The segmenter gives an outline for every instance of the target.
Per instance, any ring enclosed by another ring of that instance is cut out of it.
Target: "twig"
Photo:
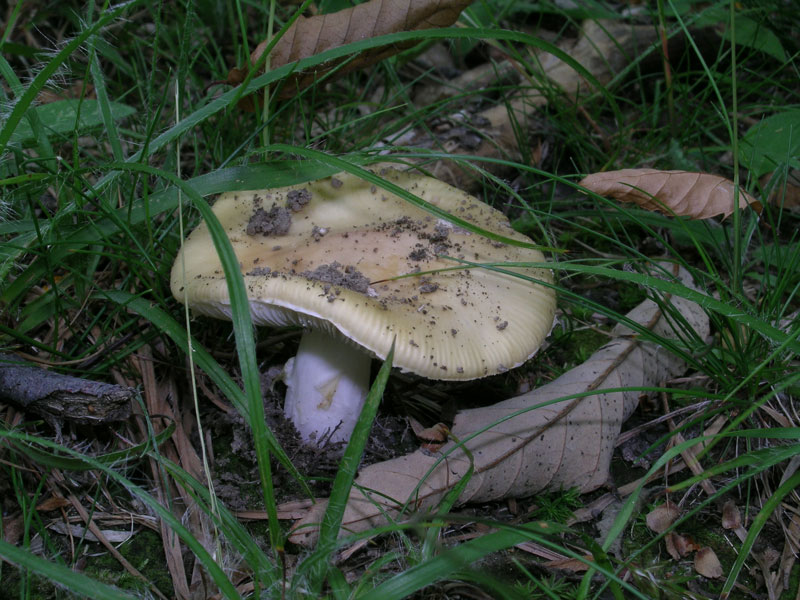
[[[20,408],[40,415],[58,430],[62,421],[67,420],[82,424],[97,424],[127,419],[130,414],[130,402],[136,392],[134,388],[94,381],[53,372],[37,367],[13,355],[0,353],[0,399],[8,401]]]

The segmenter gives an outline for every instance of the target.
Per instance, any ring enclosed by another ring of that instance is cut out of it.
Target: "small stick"
[[[49,371],[33,365],[13,355],[0,353],[0,400],[8,401],[27,411],[31,411],[41,416],[50,424],[57,428],[64,419],[81,424],[96,424],[127,419],[130,414],[130,402],[136,393],[136,389],[117,385],[93,381]]]

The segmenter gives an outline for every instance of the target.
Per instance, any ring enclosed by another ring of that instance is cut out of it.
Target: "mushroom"
[[[394,365],[404,371],[440,380],[467,380],[492,375],[520,365],[534,354],[551,328],[555,304],[554,290],[535,281],[552,282],[551,271],[542,268],[504,267],[530,280],[486,268],[469,268],[454,258],[474,263],[508,263],[544,262],[540,251],[501,243],[457,226],[355,176],[345,173],[317,181],[271,190],[224,193],[212,208],[228,235],[241,266],[254,323],[278,326],[299,325],[305,328],[296,356],[287,363],[285,412],[305,441],[319,443],[324,437],[334,442],[349,439],[368,391],[371,357],[385,358],[395,340]],[[172,270],[171,285],[175,298],[189,303],[194,312],[220,318],[231,318],[230,300],[222,268],[205,223],[188,235]],[[531,240],[513,230],[503,214],[461,191],[432,178],[383,168],[380,176],[452,215],[493,233],[524,242]],[[181,260],[185,260],[186,280],[182,280]]]

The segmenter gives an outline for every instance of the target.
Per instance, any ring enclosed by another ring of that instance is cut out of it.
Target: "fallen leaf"
[[[653,169],[626,169],[588,175],[578,184],[597,194],[636,204],[643,208],[681,216],[688,216],[694,219],[703,219],[722,214],[726,217],[733,213],[734,185],[730,180],[713,174],[682,171],[665,171]],[[739,208],[743,209],[750,205],[757,211],[761,211],[761,204],[740,188],[739,195]]]
[[[763,189],[768,190],[768,202],[773,205],[792,211],[797,211],[800,207],[800,169],[790,169],[785,175],[781,175],[777,172],[770,173],[760,178],[759,183]],[[773,179],[777,180],[773,183]]]
[[[657,533],[662,533],[668,530],[679,517],[681,512],[679,508],[671,502],[668,501],[663,504],[653,509],[646,517],[646,524],[651,530]]]
[[[407,501],[413,510],[436,506],[446,493],[473,467],[474,473],[458,500],[459,504],[529,496],[546,488],[559,489],[577,487],[583,492],[592,491],[606,482],[615,442],[623,421],[634,411],[641,392],[613,392],[575,397],[599,389],[649,386],[671,378],[686,370],[683,362],[657,345],[643,341],[628,328],[618,325],[613,331],[614,338],[585,362],[543,387],[488,407],[463,411],[456,415],[452,431],[455,439],[463,440],[474,460],[451,440],[438,454],[432,455],[420,451],[366,467],[361,470],[346,507],[341,533],[366,530],[386,522],[388,516],[395,516]],[[656,303],[646,300],[627,315],[667,338],[675,335]],[[326,501],[320,501],[296,524],[290,540],[309,546],[316,538],[318,525],[327,506]],[[673,297],[672,304],[703,339],[708,333],[708,317],[698,306],[684,299]],[[689,274],[682,270],[678,276],[689,286]]]
[[[52,496],[42,501],[36,506],[36,510],[41,512],[45,512],[55,510],[69,505],[71,503],[66,498],[57,496]]]
[[[76,538],[85,539],[92,542],[99,542],[99,537],[87,527],[71,524],[64,523],[63,521],[54,521],[47,526],[47,528],[60,534],[65,535],[69,535]],[[118,544],[129,540],[134,534],[133,530],[107,530],[101,530],[103,536],[111,543]]]
[[[591,555],[584,555],[584,561],[579,560],[576,558],[568,558],[557,560],[548,561],[543,564],[544,567],[550,569],[556,569],[569,571],[575,573],[584,572],[589,570],[590,566],[594,561],[594,557]]]
[[[427,428],[422,427],[416,420],[411,420],[412,429],[420,444],[421,449],[430,453],[437,453],[447,441],[449,434],[449,430],[446,425],[442,423],[438,423],[431,427]]]
[[[729,500],[724,503],[722,510],[722,520],[721,524],[723,528],[729,530],[736,529],[742,526],[740,513],[738,508],[733,500]]]
[[[1,521],[2,527],[2,539],[9,544],[16,545],[22,537],[25,525],[23,517],[21,513],[12,515],[3,516]]]
[[[673,559],[677,561],[686,556],[691,552],[699,550],[701,548],[689,537],[673,532],[668,532],[665,536],[665,543],[667,551]]]
[[[277,43],[270,54],[270,68],[275,68],[353,42],[397,32],[446,27],[454,24],[463,9],[471,4],[473,0],[371,0],[362,4],[333,13],[308,17],[300,16]],[[337,71],[337,76],[372,65],[403,50],[410,44],[394,44],[390,46],[374,48],[364,52]],[[342,62],[341,60],[327,63],[313,70],[294,74],[293,79],[284,86],[280,97],[290,97]],[[233,68],[229,73],[227,83],[234,85],[241,83],[249,71],[245,68]],[[269,40],[263,40],[250,55],[251,64],[257,64],[269,44]]]
[[[705,577],[714,579],[722,577],[723,571],[720,561],[714,551],[708,547],[703,547],[695,553],[694,566],[696,572]]]

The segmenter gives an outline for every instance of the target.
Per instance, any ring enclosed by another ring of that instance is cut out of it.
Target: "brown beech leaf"
[[[695,553],[694,565],[695,571],[701,575],[708,578],[719,578],[723,576],[723,570],[720,562],[714,551],[708,547],[703,547]]]
[[[722,520],[721,524],[724,529],[729,530],[736,529],[742,526],[740,511],[733,500],[727,500],[724,504],[722,510]]]
[[[40,502],[36,507],[37,511],[44,512],[50,511],[65,507],[70,505],[69,500],[63,497],[58,497],[52,496]]]
[[[665,171],[653,169],[624,169],[622,170],[590,174],[578,184],[600,195],[611,197],[621,201],[632,202],[646,209],[698,219],[703,219],[722,214],[726,217],[733,213],[734,184],[729,180],[713,174],[684,171]],[[762,204],[740,189],[739,196],[739,208],[745,208],[749,205],[759,212]]]
[[[663,533],[679,518],[681,511],[674,503],[668,501],[663,504],[653,509],[646,517],[646,524],[651,530],[657,533]]]
[[[371,0],[362,4],[334,13],[309,17],[300,16],[277,43],[270,54],[270,67],[275,68],[353,42],[397,32],[446,27],[454,24],[463,9],[471,4],[473,0]],[[369,66],[402,50],[410,44],[395,44],[390,46],[375,48],[364,52],[338,71],[338,75]],[[318,67],[314,70],[296,74],[284,87],[280,97],[290,97],[338,64],[332,61]],[[247,74],[247,67],[232,69],[229,73],[227,83],[234,85],[242,82]],[[251,54],[251,64],[258,63],[270,41],[264,39]]]
[[[584,396],[579,395],[595,390],[655,385],[683,372],[686,364],[659,346],[642,340],[629,329],[618,325],[613,331],[613,339],[581,365],[568,371],[547,385],[491,406],[458,412],[452,428],[453,437],[436,455],[422,450],[363,468],[350,495],[343,519],[341,536],[350,531],[363,531],[384,523],[408,502],[413,510],[434,507],[473,466],[474,472],[459,499],[459,504],[529,496],[546,488],[561,489],[576,487],[586,493],[607,482],[612,453],[623,422],[637,406],[640,392],[610,392]],[[629,313],[628,317],[666,337],[675,335],[656,304],[648,299]],[[290,539],[296,543],[310,546],[316,539],[318,525],[326,509],[327,501],[320,501],[295,526]],[[671,303],[703,339],[709,330],[707,316],[697,305],[674,296]],[[688,273],[681,271],[679,277],[686,285],[690,285]],[[463,439],[473,460],[456,442]]]

